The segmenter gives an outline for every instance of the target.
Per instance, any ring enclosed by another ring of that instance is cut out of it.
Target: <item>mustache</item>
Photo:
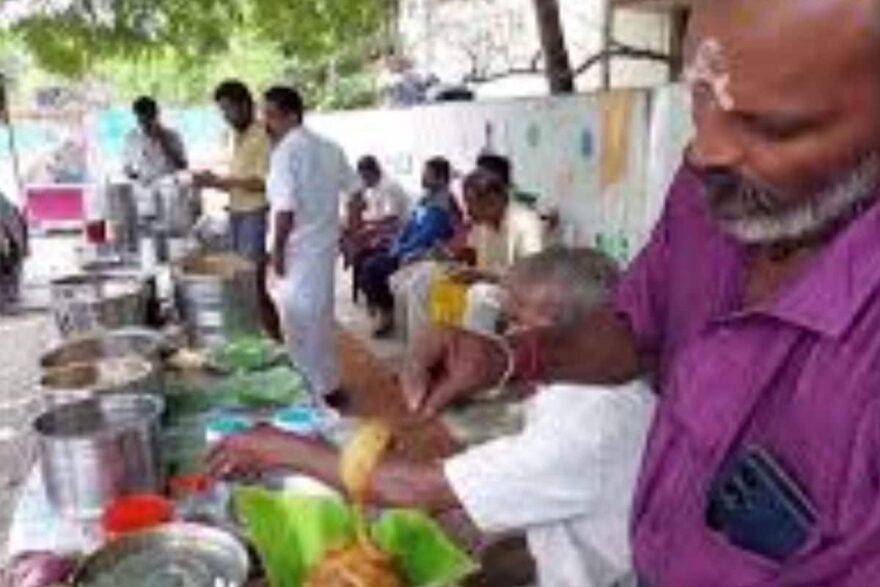
[[[880,154],[873,152],[864,156],[848,170],[829,176],[822,186],[797,198],[785,197],[781,191],[760,180],[747,177],[729,168],[701,168],[687,161],[686,165],[702,182],[707,203],[712,216],[725,230],[743,242],[768,244],[795,241],[827,231],[838,223],[855,214],[866,205],[875,201],[880,180]]]

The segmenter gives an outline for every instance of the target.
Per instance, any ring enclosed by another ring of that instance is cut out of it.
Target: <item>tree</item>
[[[545,71],[551,94],[558,94],[573,93],[575,89],[574,80],[574,74],[568,52],[557,0],[533,0],[536,18],[545,65]]]
[[[308,87],[313,103],[336,105],[353,93],[356,106],[373,87],[361,74],[375,54],[383,50],[388,17],[393,7],[390,0],[318,0],[279,2],[271,0],[72,0],[63,10],[30,14],[13,25],[11,32],[23,41],[41,68],[71,79],[100,78],[127,90],[148,91],[184,102],[204,96],[206,87],[223,71],[260,83],[297,75],[297,81]]]

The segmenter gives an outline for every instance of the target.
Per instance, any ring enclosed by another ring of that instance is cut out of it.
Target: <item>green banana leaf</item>
[[[301,587],[310,568],[319,562],[326,550],[342,548],[349,544],[354,531],[350,512],[339,501],[331,499],[318,499],[269,491],[256,488],[243,488],[236,491],[235,498],[236,510],[258,552],[272,587]]]
[[[227,405],[248,408],[267,408],[288,406],[307,399],[307,388],[305,380],[297,370],[287,366],[280,366],[265,371],[249,372],[237,372],[218,385],[215,393],[224,398],[228,398]]]
[[[272,587],[301,587],[309,569],[318,563],[327,551],[344,547],[354,541],[354,525],[350,509],[338,499],[287,494],[252,488],[242,488],[235,495],[237,511],[262,560]],[[405,510],[392,510],[384,513],[370,530],[378,546],[393,556],[410,587],[446,587],[457,583],[477,569],[476,565],[462,550],[458,548],[430,518],[418,512]]]
[[[211,353],[209,361],[213,367],[221,371],[229,373],[240,371],[252,371],[261,370],[276,364],[284,358],[284,351],[272,341],[263,337],[243,335],[235,338],[224,344],[214,349]]]
[[[409,584],[416,587],[446,587],[457,583],[478,569],[474,561],[450,540],[439,526],[429,517],[421,512],[409,510],[390,510],[385,512],[373,526],[371,530],[374,541],[384,551],[392,555],[398,563]]]

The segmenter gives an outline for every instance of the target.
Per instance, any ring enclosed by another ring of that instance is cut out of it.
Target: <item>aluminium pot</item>
[[[37,418],[33,425],[38,441],[40,462],[48,501],[65,517],[90,520],[97,519],[112,501],[124,495],[159,492],[163,486],[159,450],[159,421],[163,407],[161,399],[150,395],[127,394],[101,396],[50,408]]]

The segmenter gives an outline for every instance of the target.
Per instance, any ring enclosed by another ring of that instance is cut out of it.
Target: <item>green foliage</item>
[[[393,7],[391,0],[311,0],[307,1],[249,0],[76,0],[63,12],[31,15],[16,23],[10,31],[23,42],[39,67],[50,73],[73,79],[99,79],[118,89],[125,99],[136,93],[152,93],[164,99],[180,103],[203,101],[215,82],[234,75],[259,88],[278,80],[299,82],[310,102],[318,107],[350,107],[371,104],[376,95],[368,64],[382,53],[387,21]]]

